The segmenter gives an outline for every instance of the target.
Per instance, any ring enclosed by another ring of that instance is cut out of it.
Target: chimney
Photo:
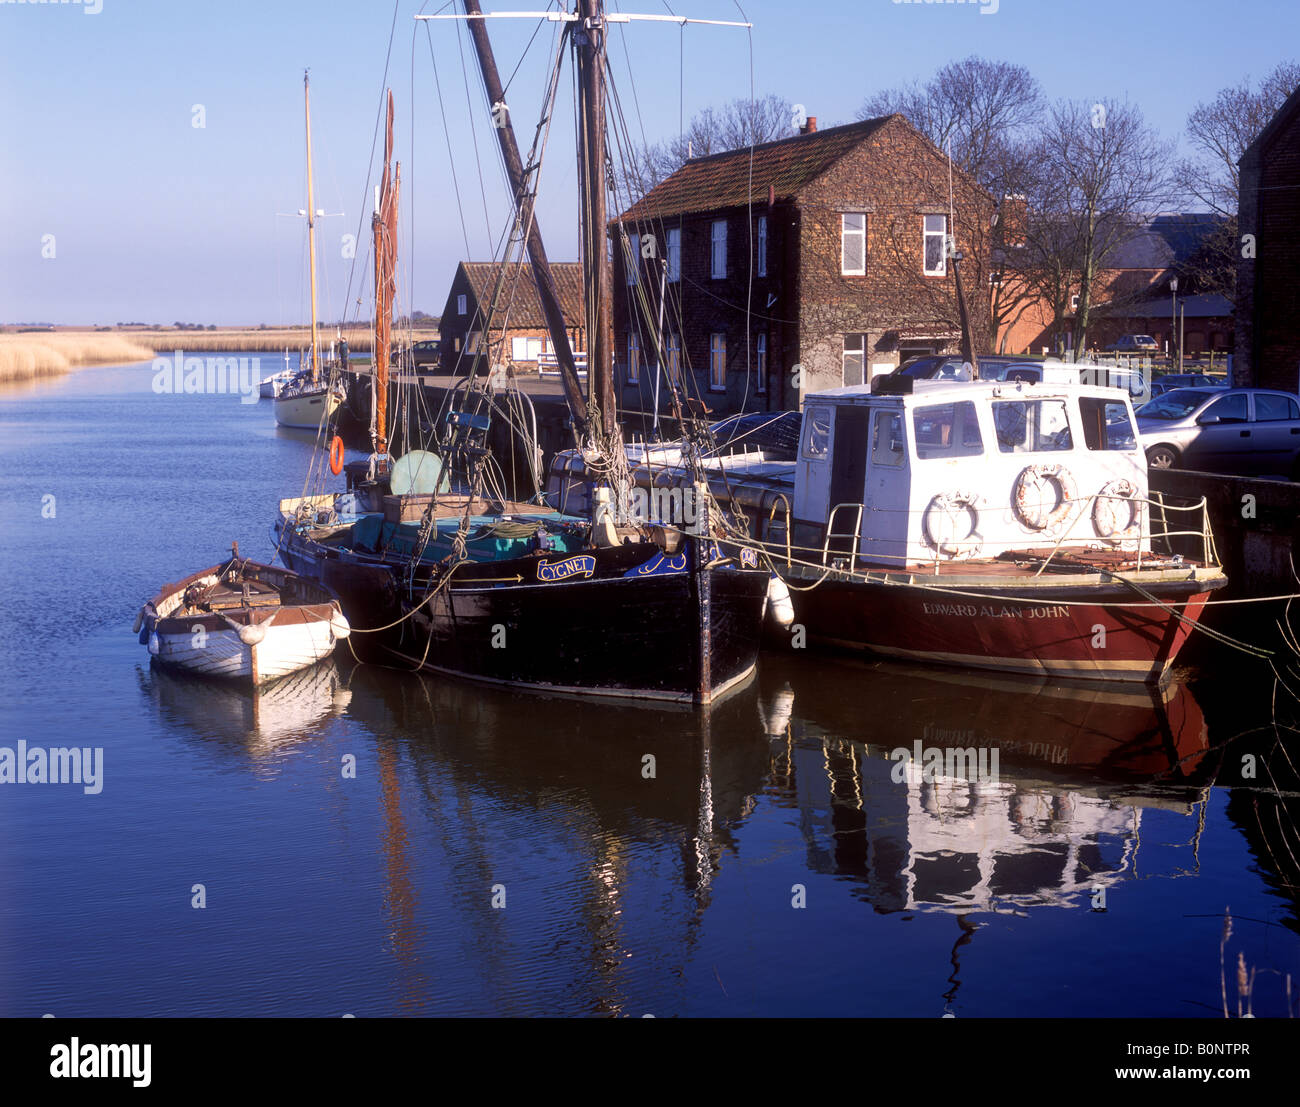
[[[800,129],[800,134],[808,134],[816,132],[817,128],[817,117],[810,115],[806,117],[806,123]]]

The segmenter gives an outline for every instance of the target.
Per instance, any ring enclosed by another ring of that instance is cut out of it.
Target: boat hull
[[[271,622],[261,624],[265,631],[262,641],[248,645],[240,639],[238,631],[214,616],[158,620],[152,628],[148,642],[151,654],[161,663],[206,676],[240,680],[260,685],[316,664],[331,654],[335,646],[334,609],[327,604],[317,608],[284,610],[276,613]]]
[[[1164,679],[1213,591],[1225,582],[1222,576],[1196,580],[1148,582],[1141,586],[1159,603],[1146,602],[1124,584],[1067,584],[1027,587],[1025,582],[1000,581],[996,586],[947,582],[941,587],[885,580],[837,579],[831,576],[809,591],[795,591],[795,621],[810,641],[902,659],[985,670],[1085,679],[1154,683]],[[791,583],[805,587],[808,583],[795,578]]]
[[[327,389],[276,395],[274,402],[274,411],[277,424],[288,428],[316,429],[336,413],[342,401],[337,392]]]
[[[640,573],[661,555],[641,544],[588,551],[582,555],[544,554],[489,563],[463,562],[444,586],[429,594],[434,577],[423,567],[413,586],[403,586],[394,567],[369,559],[353,558],[296,535],[281,545],[281,558],[295,571],[314,578],[337,596],[349,621],[358,631],[397,623],[378,634],[362,633],[364,644],[376,646],[403,665],[477,681],[550,693],[709,704],[745,682],[756,668],[770,574],[766,571],[732,563],[668,572]],[[563,576],[565,565],[591,571],[581,579]]]

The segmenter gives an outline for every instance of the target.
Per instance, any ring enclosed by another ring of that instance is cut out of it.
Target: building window
[[[667,358],[668,378],[671,384],[676,385],[680,382],[681,362],[681,343],[680,336],[670,333],[667,340]]]
[[[925,275],[941,276],[946,275],[946,257],[945,245],[947,237],[947,215],[924,215],[924,271]]]
[[[523,336],[511,336],[511,359],[516,362],[537,361],[539,357],[544,351],[544,342],[542,338]]]
[[[629,287],[634,286],[638,283],[639,271],[640,241],[640,234],[633,233],[626,237],[627,246],[625,263],[626,269],[626,282]]]
[[[866,249],[866,215],[862,213],[844,213],[842,217],[842,275],[865,275]]]
[[[846,386],[863,384],[866,360],[866,334],[845,334],[843,341],[843,384]]]
[[[759,393],[766,393],[768,385],[768,355],[767,332],[760,332],[756,339],[756,374],[757,382],[756,386]]]
[[[720,220],[712,222],[711,239],[711,276],[715,279],[724,279],[727,274],[727,224],[725,220]]]
[[[667,282],[679,282],[681,278],[681,228],[672,228],[667,231]]]
[[[467,297],[464,293],[457,296],[457,313],[462,316],[467,314]]]
[[[1070,313],[1077,313],[1079,306],[1079,302],[1080,298],[1079,294],[1074,294],[1071,296],[1070,309]]]
[[[726,386],[726,333],[712,333],[710,340],[710,389],[716,391],[724,391]]]
[[[471,354],[477,354],[479,345],[480,335],[480,331],[471,331],[468,335],[466,345],[466,351]]]
[[[640,375],[640,359],[639,338],[637,334],[630,334],[628,340],[627,383],[632,384],[638,384]]]
[[[767,277],[768,225],[766,216],[759,216],[757,222],[757,256],[756,263],[758,277]]]

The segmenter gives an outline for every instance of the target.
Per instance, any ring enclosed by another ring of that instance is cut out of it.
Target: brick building
[[[740,411],[797,409],[808,392],[860,382],[914,354],[958,350],[960,339],[952,265],[944,250],[949,220],[949,162],[904,116],[895,115],[818,131],[814,117],[797,137],[690,160],[613,221],[615,375],[624,410],[652,411],[657,362],[668,375],[686,374],[688,389],[716,416]],[[987,333],[988,237],[994,201],[973,179],[956,169],[951,173],[957,245],[964,253],[962,276],[976,334]],[[657,350],[662,298],[664,350]],[[660,410],[668,410],[661,381]]]
[[[530,265],[525,264],[509,266],[489,336],[494,363],[503,364],[517,373],[537,372],[539,355],[552,354],[548,330]],[[440,320],[441,368],[444,373],[467,372],[472,357],[487,348],[482,336],[500,270],[497,263],[459,262]],[[572,348],[575,352],[586,351],[582,266],[575,262],[554,262],[550,264]]]
[[[1237,312],[1235,378],[1241,384],[1295,391],[1300,383],[1300,221],[1300,88],[1296,89],[1246,151],[1239,163],[1239,229],[1243,238],[1237,272]]]
[[[1223,218],[1210,213],[1192,212],[1136,217],[1101,263],[1093,279],[1087,343],[1090,349],[1103,349],[1124,334],[1151,334],[1164,350],[1177,348],[1171,313],[1172,299],[1170,282],[1222,226]],[[1019,246],[1013,241],[994,250],[995,271],[1004,283],[1004,300],[1013,305],[999,330],[997,351],[1012,354],[1039,354],[1056,349],[1057,326],[1052,304],[1041,294],[1030,294],[1017,270]],[[1180,305],[1186,300],[1185,341],[1188,352],[1230,352],[1234,343],[1231,308],[1222,296],[1178,296]],[[1073,350],[1078,289],[1077,276],[1064,274],[1062,291],[1069,299],[1060,327],[1065,350]],[[1033,217],[1021,212],[1009,219],[1010,224]]]

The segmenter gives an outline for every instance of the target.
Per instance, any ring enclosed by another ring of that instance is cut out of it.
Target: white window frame
[[[865,275],[867,254],[867,214],[862,212],[846,212],[841,214],[841,275]],[[861,246],[861,264],[857,267],[850,268],[847,261],[849,243],[851,239],[859,239]],[[849,219],[861,220],[861,227],[850,230],[848,224]]]
[[[922,214],[922,228],[923,232],[922,253],[923,272],[925,276],[946,277],[948,222],[947,214],[933,213]],[[928,241],[935,236],[940,241],[939,260],[937,268],[931,269],[926,262]],[[942,219],[942,229],[938,231],[932,230],[927,225],[930,219]]]
[[[681,228],[668,228],[667,233],[667,281],[671,283],[679,282],[681,278]]]
[[[710,337],[710,360],[709,365],[710,391],[725,392],[726,388],[726,332],[711,332]]]
[[[629,288],[638,285],[639,275],[640,234],[632,233],[627,236],[626,265],[626,282]]]
[[[711,279],[725,279],[727,275],[727,220],[713,220],[711,227]]]
[[[639,337],[637,333],[630,332],[628,338],[627,384],[638,384],[640,380],[640,356]]]
[[[863,384],[867,382],[867,335],[863,333],[845,333],[842,339],[842,385],[847,386]],[[861,366],[860,379],[855,381],[849,381],[847,370],[848,360],[851,354],[859,357]],[[858,344],[854,349],[849,348],[851,340],[857,340]]]
[[[768,389],[768,332],[762,331],[757,334],[756,341],[756,389],[758,393],[765,394]]]
[[[457,314],[463,316],[467,314],[467,298],[466,294],[458,294],[457,299]]]
[[[756,269],[757,276],[765,278],[768,274],[767,258],[768,244],[768,222],[766,216],[760,215],[757,220],[756,246],[757,250]]]

